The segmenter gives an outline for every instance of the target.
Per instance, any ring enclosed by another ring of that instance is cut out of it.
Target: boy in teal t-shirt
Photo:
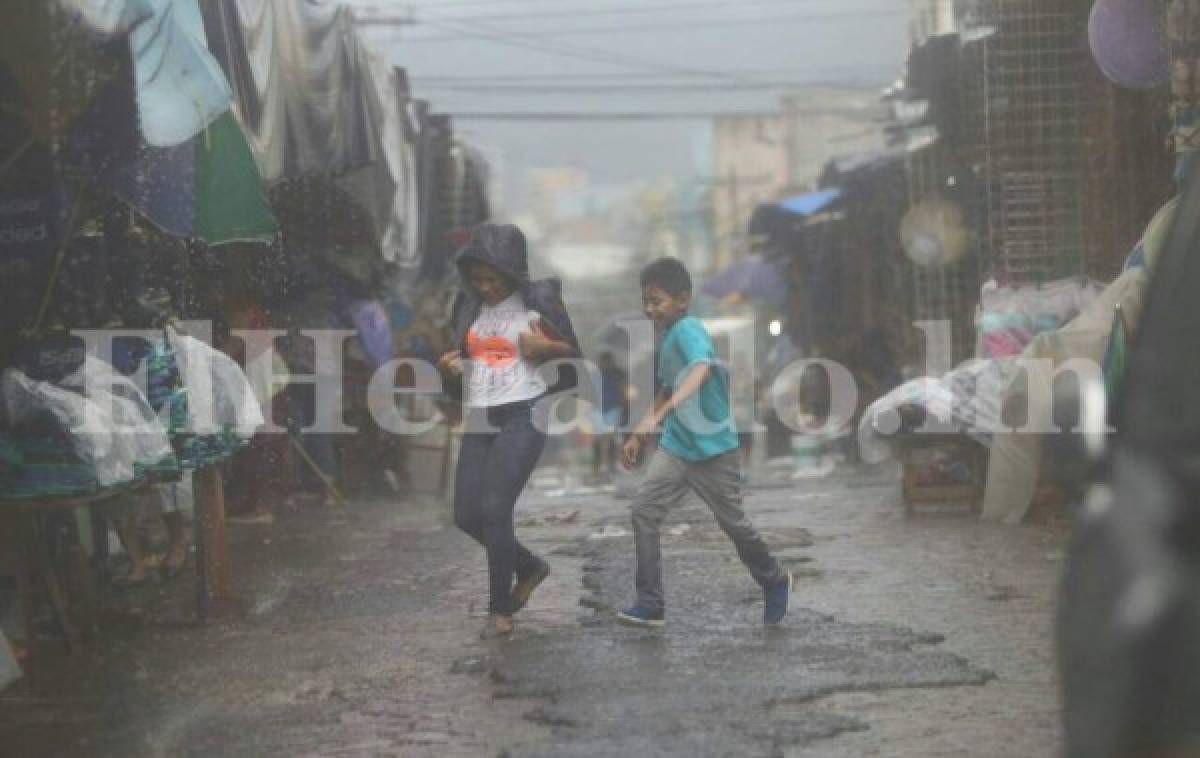
[[[648,265],[640,274],[644,311],[663,338],[658,358],[658,379],[662,389],[652,412],[640,423],[623,449],[623,463],[630,468],[638,462],[646,437],[663,428],[658,448],[633,503],[633,521],[637,558],[637,605],[617,615],[622,622],[645,626],[662,626],[665,622],[660,539],[660,527],[671,506],[690,488],[708,504],[721,527],[734,543],[740,557],[765,592],[764,623],[777,625],[787,613],[792,577],[783,570],[745,514],[742,505],[739,441],[730,408],[728,371],[720,364],[711,338],[700,321],[687,315],[692,293],[691,277],[681,262],[666,257]]]

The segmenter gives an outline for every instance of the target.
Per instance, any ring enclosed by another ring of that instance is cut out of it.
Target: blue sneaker
[[[617,613],[617,620],[621,623],[632,626],[657,628],[665,626],[665,615],[663,611],[650,611],[638,605],[631,608]]]
[[[788,610],[793,581],[792,573],[786,572],[786,578],[769,587],[764,589],[764,624],[771,626],[780,624],[786,615]]]

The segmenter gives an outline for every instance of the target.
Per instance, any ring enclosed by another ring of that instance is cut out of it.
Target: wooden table
[[[27,656],[26,674],[32,688],[36,688],[39,670],[39,647],[35,627],[35,595],[39,585],[43,585],[51,606],[60,621],[72,655],[84,651],[88,637],[97,635],[97,578],[106,578],[108,531],[102,505],[151,485],[143,483],[133,487],[122,487],[83,497],[53,497],[11,500],[0,498],[0,561],[9,555],[17,581]],[[213,466],[194,473],[195,498],[196,588],[198,620],[206,623],[213,610],[228,607],[233,601],[229,553],[226,537],[223,483],[219,467]],[[71,513],[82,508],[89,509],[93,518],[94,570],[89,570],[76,531],[68,567],[56,566],[43,528],[44,516],[56,513]]]
[[[986,471],[986,458],[983,454],[985,450],[980,444],[962,435],[925,434],[913,436],[900,444],[900,458],[903,470],[902,487],[904,509],[907,515],[913,515],[920,506],[957,504],[976,512],[981,505]],[[969,467],[970,477],[967,481],[934,483],[918,481],[916,472],[926,467],[930,456],[943,452]]]
[[[73,519],[71,525],[73,539],[68,566],[57,565],[44,530],[44,517],[53,514],[68,514],[85,507],[95,513],[100,505],[134,491],[130,488],[121,488],[94,495],[77,497],[0,500],[0,534],[4,536],[0,549],[13,559],[12,568],[17,580],[27,658],[25,668],[31,687],[36,687],[39,671],[39,645],[35,626],[35,595],[38,585],[43,585],[50,605],[60,621],[71,653],[76,654],[84,651],[86,638],[97,633],[96,614],[97,609],[95,575],[88,569]],[[104,556],[97,555],[97,563]]]

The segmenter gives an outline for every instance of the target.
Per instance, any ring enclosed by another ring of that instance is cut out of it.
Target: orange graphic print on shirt
[[[509,339],[503,335],[481,336],[472,328],[467,334],[467,351],[469,359],[480,363],[492,369],[503,369],[512,366],[519,358],[519,352],[517,346]]]
[[[539,397],[546,392],[545,382],[538,374],[536,368],[522,358],[519,347],[522,335],[530,333],[532,324],[539,316],[527,308],[517,292],[511,297],[497,306],[484,306],[466,336],[467,403],[476,407],[492,407]]]

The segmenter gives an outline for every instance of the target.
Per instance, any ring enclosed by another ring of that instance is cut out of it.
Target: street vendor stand
[[[102,510],[107,503],[150,485],[145,483],[129,488],[121,488],[81,497],[17,499],[0,498],[0,561],[0,573],[11,571],[16,578],[26,657],[25,668],[30,687],[37,688],[41,646],[35,626],[38,594],[42,594],[60,625],[72,655],[81,653],[87,649],[87,640],[99,634],[97,616],[100,606],[98,595],[106,568],[108,535]],[[224,606],[232,600],[232,583],[225,531],[225,516],[220,468],[212,466],[197,473],[195,526],[197,611],[200,622],[208,620],[211,608]],[[44,526],[44,517],[51,514],[73,515],[82,509],[90,512],[93,531],[94,568],[89,568],[74,518],[64,520],[75,542],[68,547],[65,559],[53,553]]]
[[[913,515],[922,507],[957,505],[964,507],[973,512],[978,512],[983,498],[986,466],[986,448],[962,435],[917,435],[898,442],[898,458],[902,466],[902,501],[906,515]],[[940,461],[949,461],[951,466],[962,466],[962,476],[955,478],[937,475]]]
[[[270,242],[277,233],[251,151],[231,110],[231,92],[220,68],[208,53],[198,3],[125,3],[120,12],[106,13],[87,4],[41,0],[16,0],[0,38],[0,193],[5,199],[0,219],[24,234],[10,234],[0,246],[5,322],[12,326],[0,347],[0,367],[6,366],[15,342],[34,343],[53,332],[106,325],[107,304],[133,296],[127,288],[118,294],[109,280],[138,281],[137,270],[85,272],[78,278],[96,287],[84,295],[65,283],[85,240],[101,251],[121,244],[108,234],[115,207],[131,210],[163,233],[211,246],[229,242]],[[40,645],[33,624],[38,595],[44,593],[74,653],[82,649],[95,627],[97,573],[89,571],[76,520],[63,517],[67,546],[56,555],[44,526],[56,518],[84,511],[94,514],[92,534],[96,565],[105,568],[108,536],[102,506],[152,485],[153,477],[136,477],[126,484],[80,488],[70,494],[0,493],[0,558],[17,577],[31,674],[37,671]],[[224,528],[223,487],[215,460],[196,469],[197,608],[203,620],[212,608],[230,600],[232,590]]]

